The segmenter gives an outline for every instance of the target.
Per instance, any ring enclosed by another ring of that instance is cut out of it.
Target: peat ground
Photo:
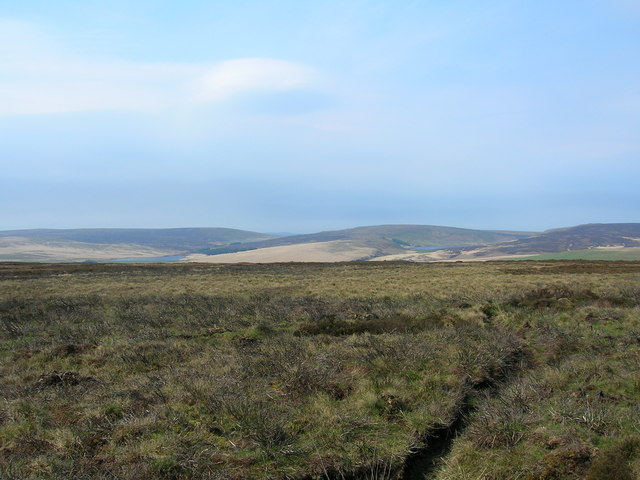
[[[6,478],[327,479],[505,479],[635,479],[640,472],[640,263],[629,262],[495,262],[483,264],[414,265],[410,264],[143,265],[0,265],[0,476]]]

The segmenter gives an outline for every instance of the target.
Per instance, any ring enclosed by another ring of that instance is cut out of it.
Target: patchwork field
[[[0,477],[26,479],[108,478],[141,479],[356,479],[636,479],[640,474],[640,262],[539,261],[429,264],[381,262],[318,264],[220,265],[206,264],[0,264]]]

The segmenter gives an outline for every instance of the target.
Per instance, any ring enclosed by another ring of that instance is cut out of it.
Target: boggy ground
[[[0,264],[0,478],[257,478],[320,478],[547,479],[635,479],[640,472],[640,264],[629,262],[500,262],[481,264],[401,264],[147,265],[52,265]]]

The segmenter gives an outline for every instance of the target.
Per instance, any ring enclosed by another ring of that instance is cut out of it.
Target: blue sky
[[[439,224],[476,228],[536,230],[592,222],[640,222],[640,0],[491,1],[243,0],[226,1],[0,0],[0,229],[34,228],[223,226],[264,231],[304,232],[381,223]]]

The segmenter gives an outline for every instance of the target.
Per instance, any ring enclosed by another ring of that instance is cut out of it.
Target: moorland
[[[246,265],[180,264],[0,264],[0,477],[22,479],[387,479],[586,479],[635,480],[640,472],[640,262],[525,261],[430,264],[382,262]]]

